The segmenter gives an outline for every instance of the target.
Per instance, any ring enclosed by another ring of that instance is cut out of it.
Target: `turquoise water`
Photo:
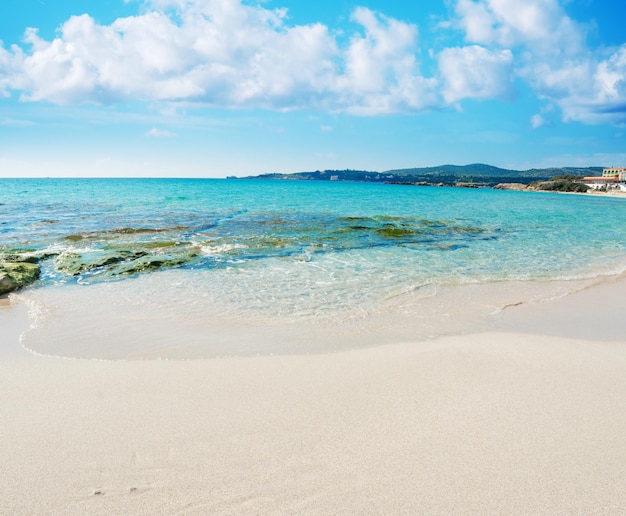
[[[420,320],[427,313],[430,322],[440,313],[459,315],[466,310],[453,299],[473,300],[467,289],[450,296],[448,289],[471,284],[478,288],[509,285],[507,293],[485,303],[485,293],[476,294],[490,310],[502,303],[518,302],[510,287],[527,301],[549,291],[544,284],[560,282],[558,292],[564,291],[563,285],[622,273],[626,268],[626,198],[359,183],[243,180],[135,179],[0,179],[0,258],[13,259],[16,255],[40,261],[42,277],[20,295],[32,305],[37,327],[49,330],[56,312],[63,311],[66,323],[72,309],[82,314],[70,326],[77,327],[86,314],[78,306],[122,299],[137,320],[154,318],[194,327],[212,317],[264,329],[316,322],[328,328],[338,324],[352,335],[372,334],[363,323],[378,314],[401,313],[417,336]],[[449,331],[450,322],[438,328],[428,322],[427,336]],[[59,322],[59,340],[68,340],[67,325]],[[346,321],[361,321],[358,328],[345,329]],[[289,334],[283,340],[288,348]]]

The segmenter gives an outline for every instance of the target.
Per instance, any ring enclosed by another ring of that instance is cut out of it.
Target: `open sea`
[[[395,342],[430,339],[441,335],[486,330],[508,305],[547,302],[626,271],[626,198],[617,197],[341,182],[195,179],[0,179],[0,260],[18,256],[40,261],[41,279],[13,296],[30,307],[31,328],[22,336],[22,345],[36,353],[66,357],[111,359],[188,358],[249,354],[314,353]]]

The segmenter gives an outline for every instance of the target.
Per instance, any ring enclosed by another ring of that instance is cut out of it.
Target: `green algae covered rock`
[[[32,283],[38,279],[41,271],[39,264],[24,262],[0,262],[0,295],[9,293],[19,289]]]
[[[54,259],[54,264],[57,271],[70,276],[97,275],[102,279],[120,276],[130,276],[142,273],[181,266],[193,260],[198,254],[193,251],[174,253],[166,253],[158,252],[160,249],[146,249],[136,250],[119,250],[109,249],[80,253],[68,251],[60,254]],[[158,251],[150,254],[149,251]]]
[[[192,260],[196,256],[193,252],[188,254],[172,255],[156,255],[141,257],[135,260],[117,264],[110,268],[110,272],[113,276],[128,275],[132,275],[164,269],[174,268],[185,264]]]
[[[33,253],[25,253],[23,254],[7,254],[2,257],[0,263],[5,262],[13,262],[30,263],[35,264],[39,262],[40,258]]]
[[[89,271],[106,267],[128,260],[132,260],[145,255],[145,252],[120,251],[116,252],[108,251],[99,251],[86,253],[66,252],[62,253],[55,258],[55,266],[57,270],[71,276],[77,276]]]

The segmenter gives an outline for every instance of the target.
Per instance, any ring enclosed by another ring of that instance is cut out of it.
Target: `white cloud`
[[[553,125],[554,123],[554,118],[553,113],[555,108],[553,104],[547,104],[541,108],[539,113],[534,114],[530,119],[530,124],[533,129],[537,129],[541,127]]]
[[[448,103],[453,103],[465,98],[485,99],[490,98],[510,99],[513,95],[514,91],[512,84],[512,67],[513,57],[510,50],[490,50],[474,45],[461,48],[448,48],[442,51],[439,57],[439,66],[444,83],[443,96]]]
[[[532,128],[535,129],[539,128],[543,126],[547,123],[543,116],[539,114],[536,114],[531,117],[530,122]]]
[[[353,33],[339,33],[320,23],[301,25],[290,23],[285,9],[269,9],[262,1],[255,5],[237,0],[141,0],[141,13],[102,26],[87,14],[67,19],[51,42],[41,38],[35,30],[25,32],[25,48],[0,46],[0,97],[17,93],[23,101],[41,101],[59,104],[105,104],[129,101],[144,101],[168,106],[170,110],[197,105],[232,108],[317,109],[361,115],[414,112],[458,104],[464,99],[512,99],[514,80],[527,82],[541,98],[559,107],[564,119],[588,122],[626,122],[626,44],[602,56],[585,46],[585,27],[571,19],[563,8],[563,0],[456,0],[456,21],[450,26],[464,30],[465,46],[423,49],[439,67],[431,78],[423,75],[419,27],[358,6],[352,14]]]
[[[587,67],[589,74],[582,83],[574,83],[570,95],[562,99],[561,103],[567,120],[576,120],[591,123],[611,122],[618,123],[626,123],[626,45],[623,45],[606,59],[589,63]]]
[[[146,136],[157,138],[171,138],[175,136],[176,136],[176,134],[170,131],[166,130],[164,130],[153,127],[146,134]]]
[[[147,101],[182,101],[224,107],[260,107],[276,109],[318,108],[368,114],[420,109],[437,101],[432,93],[434,82],[420,76],[415,56],[417,29],[412,25],[379,15],[365,8],[355,9],[353,20],[364,32],[353,37],[343,50],[323,24],[287,25],[286,10],[243,5],[240,0],[152,0],[144,3],[144,14],[118,19],[110,25],[101,25],[88,15],[74,16],[64,23],[55,39],[46,42],[33,29],[26,32],[27,50],[5,51],[0,45],[0,65],[9,59],[19,61],[18,71],[0,77],[0,91],[17,90],[25,101],[46,101],[58,104],[93,103],[105,104],[129,99]]]
[[[13,48],[11,53],[3,48],[2,42],[0,39],[0,98],[7,97],[10,95],[8,90],[9,90],[15,77],[19,72],[19,65],[22,55],[20,49],[16,47]]]
[[[225,106],[268,103],[270,108],[285,105],[291,108],[302,97],[324,89],[324,82],[333,71],[334,41],[322,25],[285,27],[280,12],[242,5],[235,0],[161,1],[149,3],[150,9],[143,15],[118,19],[109,26],[98,25],[89,15],[72,17],[61,27],[59,36],[50,42],[42,40],[35,31],[28,31],[25,38],[32,48],[24,55],[20,77],[14,77],[11,87],[22,91],[24,100],[44,100],[60,104],[87,102],[103,103],[126,99],[155,100],[187,100]],[[167,11],[160,9],[179,7],[178,21]]]
[[[345,53],[345,73],[337,77],[337,89],[347,107],[349,113],[366,115],[370,114],[415,111],[434,106],[438,103],[435,91],[437,80],[424,78],[419,72],[418,65],[415,54],[417,47],[417,28],[413,25],[407,24],[375,13],[365,8],[357,8],[351,17],[364,28],[365,34],[353,36]]]
[[[508,49],[513,53],[516,76],[530,84],[540,97],[550,100],[561,108],[563,119],[567,121],[575,120],[587,123],[605,123],[626,122],[626,44],[616,50],[607,58],[591,51],[585,44],[585,27],[570,18],[557,0],[458,0],[456,10],[467,41],[492,47]]]
[[[493,44],[510,47],[522,44],[535,47],[536,51],[553,54],[574,54],[584,47],[584,33],[581,26],[568,17],[557,0],[458,0],[456,10],[460,17],[460,23],[466,33],[466,38],[469,42],[489,45]]]
[[[489,10],[487,5],[483,3],[470,0],[458,0],[456,7],[456,11],[460,18],[459,22],[466,34],[466,39],[470,42],[482,44],[492,44],[496,38],[496,31],[494,26],[496,22],[495,17]]]

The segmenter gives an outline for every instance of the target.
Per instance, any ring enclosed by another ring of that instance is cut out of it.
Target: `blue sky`
[[[555,166],[626,166],[626,34],[622,26],[626,11],[623,0],[518,0],[342,1],[264,0],[1,0],[0,11],[0,176],[134,176],[206,177],[345,168],[373,170],[480,162],[516,169]]]

